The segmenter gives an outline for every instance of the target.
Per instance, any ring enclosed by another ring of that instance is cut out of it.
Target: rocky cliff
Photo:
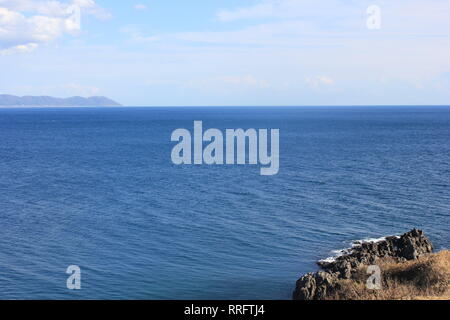
[[[431,242],[424,234],[421,230],[414,229],[402,235],[387,237],[382,240],[373,242],[361,242],[344,251],[342,255],[330,260],[330,259],[319,261],[318,264],[323,270],[321,271],[306,274],[297,281],[295,290],[293,293],[293,299],[298,300],[315,300],[326,299],[333,295],[339,288],[341,280],[349,280],[358,278],[361,267],[376,264],[380,261],[388,259],[392,261],[400,262],[404,261],[415,260],[433,251],[433,246]]]

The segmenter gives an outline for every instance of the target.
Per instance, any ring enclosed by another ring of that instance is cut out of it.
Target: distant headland
[[[96,107],[117,106],[121,106],[120,104],[106,97],[100,96],[94,96],[85,98],[83,97],[77,96],[66,98],[59,98],[48,96],[25,96],[21,97],[17,96],[4,94],[0,94],[0,107],[70,107]]]

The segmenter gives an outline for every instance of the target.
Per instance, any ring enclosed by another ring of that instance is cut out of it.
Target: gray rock
[[[297,282],[296,288],[293,294],[293,300],[318,300],[325,299],[327,295],[331,294],[333,290],[338,279],[337,275],[328,272],[321,271],[313,273],[309,273],[300,278]]]
[[[337,258],[332,262],[325,262],[319,261],[318,264],[321,268],[327,271],[336,272],[340,274],[342,278],[348,278],[349,270],[348,272],[349,264],[352,269],[356,268],[360,265],[374,264],[378,258],[382,258],[389,257],[400,260],[414,260],[425,254],[433,252],[433,247],[431,241],[427,238],[421,230],[414,229],[399,237],[391,236],[382,241],[376,242],[365,242],[351,249],[345,254]]]
[[[319,261],[318,265],[324,270],[313,273],[309,273],[303,276],[297,281],[293,296],[293,300],[317,300],[324,299],[331,294],[336,287],[338,280],[343,279],[350,279],[356,274],[357,268],[363,265],[375,264],[378,259],[389,257],[401,261],[417,259],[426,254],[433,252],[433,246],[431,242],[424,234],[421,230],[414,229],[400,236],[390,236],[379,242],[363,242],[348,250],[343,255],[338,257],[333,262],[325,261]]]

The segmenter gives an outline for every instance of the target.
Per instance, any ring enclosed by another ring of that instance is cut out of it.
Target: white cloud
[[[305,79],[307,84],[311,87],[314,88],[318,88],[326,86],[331,86],[335,84],[335,82],[331,77],[327,76],[316,76],[314,77],[308,77]]]
[[[106,19],[111,17],[111,15],[108,11],[96,4],[95,0],[73,0],[69,2],[62,2],[54,0],[0,0],[0,7],[6,8],[18,12],[34,13],[40,15],[58,17],[63,17],[67,16],[67,9],[71,6],[76,6],[80,8],[83,14],[92,15],[100,19]]]
[[[253,87],[264,88],[269,86],[267,81],[255,78],[253,75],[245,75],[243,76],[227,76],[219,77],[218,80],[227,84],[238,86],[246,86]]]
[[[444,72],[437,77],[431,81],[431,85],[436,89],[439,91],[444,92],[450,92],[450,72]]]
[[[72,0],[72,4],[76,6],[80,7],[82,14],[92,15],[98,19],[103,20],[107,20],[112,18],[112,14],[107,10],[103,8],[97,4],[92,0]]]
[[[331,46],[342,45],[340,37],[344,35],[321,30],[317,30],[314,26],[307,22],[299,21],[278,21],[269,23],[250,26],[235,30],[225,31],[202,31],[162,34],[144,35],[140,29],[134,26],[129,26],[121,29],[122,33],[127,33],[134,42],[152,42],[157,40],[164,42],[173,44],[178,42],[189,43],[202,43],[214,45],[239,45],[250,46],[257,45],[259,46],[282,47]]]
[[[336,0],[327,0],[319,2],[315,0],[261,0],[254,5],[221,10],[216,13],[216,17],[219,21],[226,22],[241,20],[255,20],[259,19],[272,20],[296,20],[311,22],[320,29],[324,29],[334,32],[347,31],[356,32],[364,30],[366,25],[367,14],[366,10],[369,5],[374,5],[373,0],[348,1]],[[393,34],[397,33],[443,35],[448,36],[450,7],[450,2],[446,0],[399,0],[395,1],[387,0],[377,0],[375,4],[381,8],[382,14],[382,32]]]
[[[126,34],[130,37],[131,41],[138,43],[144,43],[157,41],[161,38],[158,36],[145,36],[137,25],[129,25],[128,26],[122,27],[119,32]]]
[[[214,90],[224,91],[229,90],[244,90],[262,89],[269,88],[270,86],[269,82],[263,79],[258,78],[252,75],[248,74],[249,75],[235,75],[217,76],[209,78],[199,79],[192,79],[182,84],[190,88]]]
[[[363,0],[358,4],[336,0],[329,0],[320,4],[315,0],[265,0],[253,6],[227,10],[222,10],[217,13],[217,18],[223,21],[232,21],[236,20],[266,18],[263,22],[243,26],[238,29],[233,28],[223,31],[202,31],[184,32],[146,36],[141,31],[132,33],[132,38],[141,42],[147,42],[157,40],[172,42],[177,41],[200,43],[236,45],[246,45],[300,47],[334,47],[343,46],[363,40],[369,40],[373,43],[394,39],[401,41],[409,39],[413,36],[448,39],[450,24],[448,17],[450,10],[450,2],[441,0],[432,0],[432,7],[422,0],[400,0],[395,2],[383,0],[379,0],[382,11],[382,30],[372,31],[367,29],[366,22],[368,17],[366,10],[371,1]]]
[[[45,43],[53,40],[65,33],[70,33],[74,32],[73,26],[67,23],[65,19],[54,17],[39,15],[28,17],[21,13],[10,10],[6,8],[0,8],[0,48],[4,49],[26,47],[37,47],[31,44]]]
[[[136,4],[135,6],[134,4],[134,8],[137,10],[142,10],[140,11],[145,10],[147,9],[147,6],[143,4]]]
[[[28,52],[37,48],[39,44],[47,43],[55,40],[65,34],[76,35],[81,29],[80,20],[82,14],[92,15],[100,19],[104,19],[110,17],[109,13],[99,6],[92,0],[74,0],[69,3],[65,3],[58,1],[5,0],[0,0],[0,54],[10,54],[20,52]]]
[[[0,7],[6,8],[11,10],[21,12],[33,12],[42,15],[59,16],[64,15],[67,6],[64,4],[57,1],[41,1],[19,0],[0,0]]]
[[[0,50],[0,55],[7,55],[17,53],[23,53],[30,52],[36,49],[38,45],[35,43],[30,43],[23,45],[19,45],[6,49]]]
[[[315,19],[328,15],[331,13],[335,16],[340,16],[343,10],[348,11],[352,6],[347,5],[343,2],[338,0],[328,0],[319,5],[316,0],[263,0],[254,5],[246,7],[240,7],[233,9],[224,9],[217,12],[216,17],[218,20],[226,22],[231,21],[249,19],[258,19],[277,18],[288,19],[311,16],[313,13]],[[341,10],[334,10],[338,7]]]
[[[142,61],[159,61],[148,69],[153,71],[157,64],[168,79],[183,79],[190,89],[231,92],[258,92],[258,97],[265,92],[271,92],[274,98],[277,92],[286,92],[286,97],[300,97],[309,96],[324,101],[333,95],[336,99],[335,103],[343,103],[344,96],[352,102],[368,101],[363,92],[368,93],[374,86],[381,92],[387,88],[414,88],[450,68],[449,54],[450,50],[449,40],[450,20],[444,18],[445,13],[450,12],[450,2],[442,0],[431,0],[433,7],[424,1],[410,0],[387,1],[377,0],[382,9],[382,30],[374,31],[366,29],[366,8],[372,1],[350,2],[345,3],[333,0],[323,2],[278,0],[272,1],[273,5],[258,7],[249,11],[230,10],[235,16],[222,16],[223,20],[251,19],[265,16],[266,21],[246,21],[201,31],[153,34],[144,35],[140,30],[132,34],[135,41],[147,39],[146,46],[147,52],[161,52],[161,56]],[[297,8],[288,11],[283,3],[297,4]],[[444,91],[449,82],[441,81],[436,85]],[[405,98],[391,93],[390,98],[400,101]],[[391,82],[385,84],[378,82],[381,77]],[[384,99],[380,94],[377,101]],[[411,95],[408,101],[415,101]],[[421,17],[420,11],[427,13]],[[191,79],[192,75],[199,78]]]
[[[264,18],[272,16],[274,10],[274,6],[271,2],[267,1],[266,2],[255,5],[251,7],[241,8],[243,7],[232,10],[220,10],[217,14],[217,18],[221,21],[232,21],[236,20],[245,19]]]

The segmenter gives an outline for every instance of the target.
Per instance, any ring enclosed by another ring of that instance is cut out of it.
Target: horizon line
[[[51,106],[29,105],[18,105],[16,106],[0,105],[0,109],[10,109],[43,108],[58,108],[62,109],[69,108],[301,108],[308,107],[312,108],[321,107],[450,107],[450,104],[379,104],[351,104],[347,105],[343,104],[337,105],[130,105],[108,106]]]

